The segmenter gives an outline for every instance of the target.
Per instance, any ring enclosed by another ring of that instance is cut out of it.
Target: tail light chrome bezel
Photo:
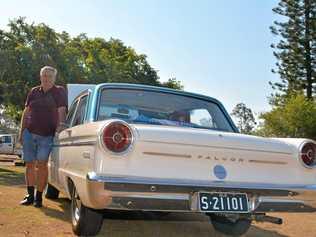
[[[311,140],[312,141],[307,141],[301,144],[299,150],[299,160],[302,165],[306,168],[311,169],[316,168],[316,144],[315,142]],[[303,151],[304,147],[308,146],[306,145],[312,145],[314,148],[315,153],[314,158],[313,164],[309,165],[304,162],[302,156],[306,153],[304,152]]]
[[[99,141],[103,149],[103,150],[112,155],[119,156],[125,155],[131,152],[131,151],[134,147],[135,137],[135,132],[133,128],[126,122],[122,120],[112,120],[110,121],[104,125],[100,132],[99,137]],[[109,149],[104,142],[103,135],[105,131],[108,127],[112,125],[112,126],[115,124],[120,124],[128,128],[131,135],[131,138],[129,146],[124,150],[120,152],[116,152]]]

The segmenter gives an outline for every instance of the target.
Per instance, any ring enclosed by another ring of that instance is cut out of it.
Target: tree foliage
[[[316,0],[280,0],[279,5],[272,10],[281,17],[285,21],[275,21],[273,26],[270,27],[271,31],[274,35],[278,36],[279,42],[270,46],[274,49],[274,55],[277,59],[276,68],[271,71],[280,75],[281,82],[271,83],[272,87],[277,90],[276,96],[272,97],[271,104],[277,104],[285,97],[290,94],[304,90],[307,98],[311,99],[316,92]]]
[[[20,119],[20,112],[23,108],[26,95],[29,89],[39,84],[39,72],[41,67],[48,65],[55,67],[58,71],[58,84],[65,85],[68,83],[97,83],[114,82],[144,84],[150,85],[171,87],[177,89],[182,89],[181,82],[171,79],[165,83],[160,82],[156,70],[149,65],[146,55],[142,54],[137,54],[133,48],[125,46],[123,42],[117,39],[89,38],[84,33],[72,38],[67,32],[59,33],[45,24],[27,24],[25,18],[19,18],[9,22],[7,31],[0,30],[0,104],[4,105],[7,112],[17,121]]]
[[[270,45],[274,50],[274,54],[277,60],[276,69],[271,71],[280,75],[281,82],[273,83],[269,82],[277,92],[271,97],[270,104],[273,106],[272,111],[264,113],[259,117],[263,119],[263,123],[256,132],[259,135],[269,136],[294,137],[304,137],[316,139],[316,105],[313,98],[316,94],[316,0],[280,0],[279,5],[272,10],[280,16],[283,21],[275,21],[273,26],[271,26],[271,32],[279,38],[279,43]]]
[[[14,120],[10,117],[8,115],[3,105],[0,105],[0,133],[16,133],[18,131],[18,127]]]
[[[266,136],[287,137],[301,137],[313,139],[316,139],[316,104],[313,100],[308,100],[303,93],[299,94],[293,94],[288,97],[283,105],[274,107],[272,111],[262,114],[261,117],[264,121],[264,125],[260,130],[259,128],[258,134]]]
[[[184,87],[181,83],[180,81],[176,80],[176,78],[169,78],[168,81],[162,83],[163,88],[164,87],[176,89],[181,90],[185,89],[184,88]]]
[[[253,130],[256,124],[256,122],[253,114],[251,109],[246,107],[247,106],[243,103],[238,103],[234,108],[231,114],[233,116],[237,119],[237,126],[239,129],[241,133],[250,134]]]

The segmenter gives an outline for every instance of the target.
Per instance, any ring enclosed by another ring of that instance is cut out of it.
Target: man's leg
[[[26,171],[25,175],[26,185],[29,186],[33,186],[34,188],[35,184],[35,164],[32,160],[31,162],[25,162],[26,164]]]
[[[37,141],[38,146],[37,161],[38,159],[37,166],[37,183],[36,194],[34,202],[34,206],[37,207],[41,207],[42,205],[42,194],[47,184],[48,172],[48,166],[47,166],[49,155],[51,151],[53,139],[53,137],[46,137],[38,136]]]
[[[42,194],[47,184],[48,171],[47,162],[48,161],[38,161],[37,164],[37,181],[36,194],[34,204],[35,207],[41,207],[42,205]]]
[[[20,203],[22,205],[29,205],[33,204],[34,200],[34,196],[35,176],[35,165],[34,161],[35,157],[35,147],[34,145],[32,136],[26,128],[23,132],[23,158],[25,162],[26,166],[25,180],[26,182],[27,190],[27,194],[24,198]]]
[[[22,205],[29,205],[33,204],[34,200],[34,195],[35,177],[35,167],[34,162],[26,162],[26,170],[25,177],[27,188],[27,193],[28,193],[25,197],[20,203]]]

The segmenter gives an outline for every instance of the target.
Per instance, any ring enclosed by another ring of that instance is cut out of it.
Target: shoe
[[[38,208],[42,207],[42,199],[35,199],[34,202],[33,206],[34,204],[34,207]]]
[[[33,204],[34,200],[34,196],[30,195],[26,195],[22,201],[21,200],[20,205],[29,205]]]
[[[37,189],[34,202],[34,207],[38,208],[42,207],[42,192],[39,192]]]

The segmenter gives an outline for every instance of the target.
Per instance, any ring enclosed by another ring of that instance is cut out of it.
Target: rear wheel
[[[59,193],[59,189],[58,191],[55,187],[48,183],[47,186],[46,190],[45,191],[45,197],[49,199],[58,199]]]
[[[85,207],[82,203],[78,194],[74,186],[73,186],[71,198],[71,212],[72,224],[72,228],[75,234],[79,236],[93,236],[97,234],[100,230],[102,226],[103,221],[103,217],[102,213],[96,210],[89,208]]]
[[[222,215],[212,214],[208,214],[211,219],[214,229],[224,234],[234,236],[240,236],[246,233],[249,229],[251,225],[251,220],[246,218],[238,217],[240,218],[230,218],[226,216]]]

